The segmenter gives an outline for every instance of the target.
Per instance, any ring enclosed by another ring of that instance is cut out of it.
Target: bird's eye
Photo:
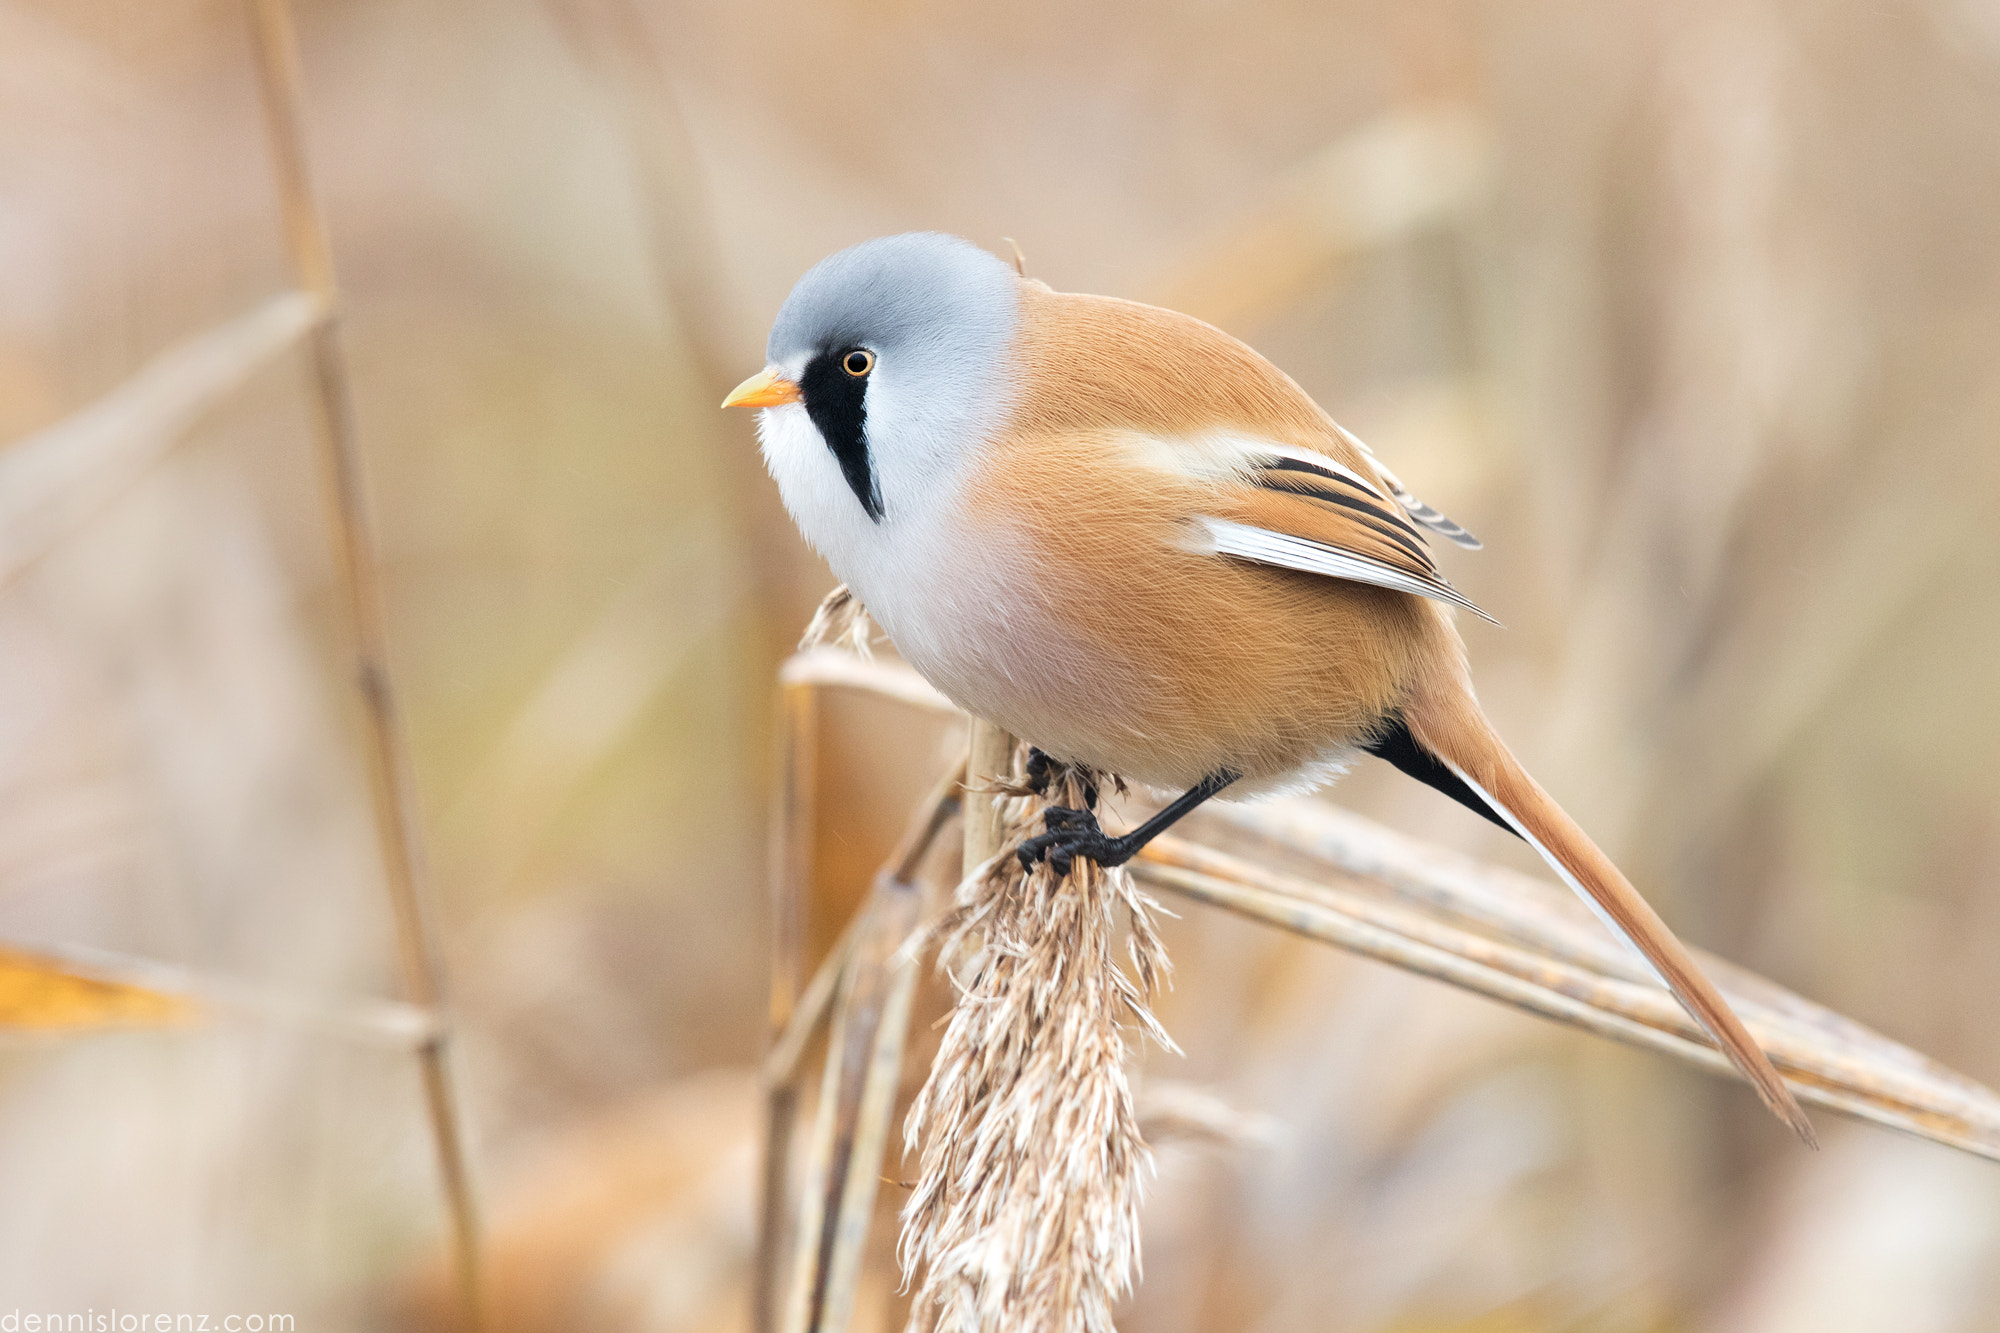
[[[865,349],[856,348],[843,355],[840,363],[845,373],[854,378],[864,378],[872,371],[876,359],[873,353]]]

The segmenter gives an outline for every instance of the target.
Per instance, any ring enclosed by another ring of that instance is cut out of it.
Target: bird
[[[1107,835],[1090,809],[1050,808],[1020,857],[1066,874],[1077,857],[1117,866],[1202,802],[1312,790],[1372,754],[1528,842],[1616,934],[1633,946],[1777,1116],[1810,1146],[1815,1132],[1779,1073],[1683,945],[1608,857],[1522,767],[1479,709],[1455,613],[1486,615],[1444,577],[1431,550],[1433,537],[1476,550],[1476,538],[1410,493],[1397,476],[1280,369],[1237,338],[1191,316],[1124,299],[1057,291],[967,240],[932,231],[869,239],[821,260],[799,279],[773,321],[763,369],[732,390],[722,406],[756,408],[761,455],[796,526],[920,674],[959,707],[1029,741],[1037,755],[1179,794],[1128,835]]]

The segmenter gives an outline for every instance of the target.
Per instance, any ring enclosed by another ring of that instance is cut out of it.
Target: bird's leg
[[[1223,770],[1209,776],[1125,836],[1112,837],[1104,833],[1092,810],[1054,806],[1044,811],[1045,832],[1025,840],[1017,851],[1023,867],[1029,869],[1044,858],[1059,875],[1068,875],[1075,857],[1085,857],[1104,867],[1121,866],[1159,834],[1236,780],[1236,774]]]

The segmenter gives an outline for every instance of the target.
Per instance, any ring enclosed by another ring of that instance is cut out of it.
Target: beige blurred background
[[[749,1073],[762,1048],[772,671],[831,578],[795,536],[723,391],[758,366],[769,318],[811,261],[871,234],[939,227],[1002,251],[1011,236],[1052,285],[1176,303],[1250,339],[1488,546],[1446,572],[1508,627],[1463,624],[1490,714],[1533,768],[1685,935],[1991,1084],[2000,1082],[2000,699],[2000,5],[1996,0],[1266,4],[309,0],[299,11],[312,152],[343,281],[358,419],[385,555],[390,624],[463,1044],[459,1060],[508,1329],[742,1329],[754,1157]],[[1825,1151],[1807,1156],[1739,1088],[1190,907],[1170,933],[1179,973],[1161,1012],[1187,1055],[1146,1054],[1142,1081],[1222,1098],[1254,1129],[1234,1144],[1165,1141],[1128,1330],[1967,1332],[2000,1328],[2000,1167],[1821,1116]],[[301,370],[286,356],[202,414],[176,447],[0,578],[0,941],[90,946],[319,998],[394,993],[393,948],[368,822]],[[291,1311],[301,1331],[432,1326],[443,1210],[408,1057],[282,1021],[226,1016],[184,1030],[0,1042],[0,1309]],[[243,13],[211,0],[0,0],[0,442],[33,443],[183,341],[288,284]],[[883,705],[830,716],[821,866],[851,886],[937,772],[946,738]],[[1526,867],[1518,847],[1442,799],[1371,765],[1334,797],[1399,828]]]

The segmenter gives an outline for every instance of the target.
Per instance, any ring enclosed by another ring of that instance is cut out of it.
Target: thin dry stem
[[[418,1060],[454,1241],[466,1328],[480,1328],[479,1231],[459,1102],[452,1078],[438,949],[422,870],[423,858],[408,759],[389,672],[381,586],[354,425],[349,382],[338,327],[339,302],[330,246],[308,170],[303,125],[302,81],[294,23],[287,0],[250,0],[249,13],[274,165],[292,261],[301,286],[329,314],[312,326],[308,343],[338,578],[355,639],[356,679],[363,703],[367,755],[380,849],[396,924],[403,985],[411,1001],[438,1017],[434,1037],[418,1047]]]
[[[1007,823],[1003,785],[1012,782],[1016,739],[1001,728],[980,718],[971,720],[965,776],[967,788],[961,879],[970,878],[984,863],[999,851],[1005,841]]]
[[[1257,855],[1276,865],[1312,861],[1309,884],[1236,857],[1231,864],[1180,838],[1161,838],[1133,868],[1142,880],[1589,1031],[1721,1072],[1727,1063],[1703,1037],[1684,1030],[1685,1016],[1636,960],[1554,886],[1420,842],[1326,803],[1301,800],[1221,807],[1208,813],[1210,825],[1228,825],[1263,844]],[[1746,971],[1697,953],[1747,1024],[1777,1047],[1773,1054],[1802,1098],[1932,1141],[2000,1160],[2000,1095],[1872,1031]],[[782,670],[788,684],[866,691],[938,715],[956,711],[908,667],[822,651],[795,657]]]
[[[193,423],[304,336],[326,314],[323,301],[305,292],[289,292],[266,299],[251,310],[164,348],[127,380],[85,408],[0,450],[0,586],[19,576],[116,499],[182,438]]]
[[[141,988],[164,1001],[184,1019],[211,1010],[227,1010],[251,1018],[405,1053],[436,1039],[435,1019],[431,1011],[400,1001],[369,998],[317,998],[213,973],[81,945],[38,943],[30,950],[0,947],[0,965],[27,967],[121,989]],[[20,1023],[0,1016],[0,1027],[18,1032]]]
[[[824,646],[844,649],[867,661],[872,661],[872,642],[874,627],[865,607],[842,583],[828,593],[816,610],[798,644],[798,651],[804,652]]]
[[[865,997],[867,1016],[874,1021],[864,1040],[852,1040],[840,1053],[842,1084],[840,1119],[842,1155],[838,1172],[837,1205],[822,1244],[813,1333],[845,1333],[852,1321],[862,1261],[879,1191],[886,1146],[890,1138],[919,966],[914,942],[921,930],[922,893],[916,884],[885,877],[860,965],[854,968],[856,998]]]
[[[862,920],[858,913],[847,925],[804,989],[786,1025],[778,1034],[767,1053],[762,1069],[762,1076],[767,1090],[795,1089],[799,1063],[813,1037],[829,1010],[854,951]]]
[[[905,1212],[901,1249],[906,1275],[924,1272],[908,1326],[957,1333],[1071,1329],[1108,1333],[1113,1303],[1130,1289],[1140,1269],[1138,1209],[1152,1158],[1141,1136],[1125,1068],[1124,1022],[1132,1022],[1166,1048],[1173,1045],[1146,1005],[1168,971],[1164,949],[1152,926],[1149,904],[1124,873],[1079,860],[1069,877],[1057,877],[1045,863],[1024,874],[1014,850],[1039,816],[1038,801],[1015,798],[1006,842],[958,891],[955,910],[940,927],[942,964],[958,964],[962,989],[933,1068],[906,1121],[906,1148],[922,1152],[918,1182]],[[1119,967],[1112,948],[1119,906],[1129,914],[1131,975]],[[1082,802],[1082,782],[1065,774],[1067,803]]]
[[[1169,835],[1156,840],[1132,865],[1138,880],[1318,941],[1343,947],[1601,1036],[1673,1055],[1727,1077],[1735,1076],[1728,1061],[1665,991],[1646,979],[1615,949],[1600,954],[1567,935],[1563,919],[1527,947],[1466,928],[1477,903],[1427,912],[1370,897],[1336,875],[1304,880]],[[1710,967],[1759,1043],[1801,1099],[1987,1157],[2000,1158],[2000,1104],[1990,1092],[1844,1019],[1711,960]]]
[[[926,896],[916,880],[917,869],[959,805],[964,769],[959,763],[936,784],[873,885],[867,901],[842,941],[840,962],[823,971],[839,994],[810,1148],[802,1216],[793,1243],[792,1273],[779,1326],[788,1333],[843,1333],[851,1321],[861,1263],[893,1115],[916,980]],[[804,1002],[793,1019],[810,1024]]]
[[[767,1071],[782,1060],[782,1073],[767,1077],[760,1210],[754,1273],[752,1324],[757,1333],[773,1333],[777,1325],[790,1190],[789,1171],[799,1098],[796,1063],[833,994],[852,941],[852,927],[801,998],[798,979],[803,969],[803,916],[813,874],[812,856],[817,798],[818,693],[810,686],[784,681],[779,697],[781,755],[771,863],[772,965],[769,1011],[773,1043]],[[801,1023],[800,998],[811,1002]]]

